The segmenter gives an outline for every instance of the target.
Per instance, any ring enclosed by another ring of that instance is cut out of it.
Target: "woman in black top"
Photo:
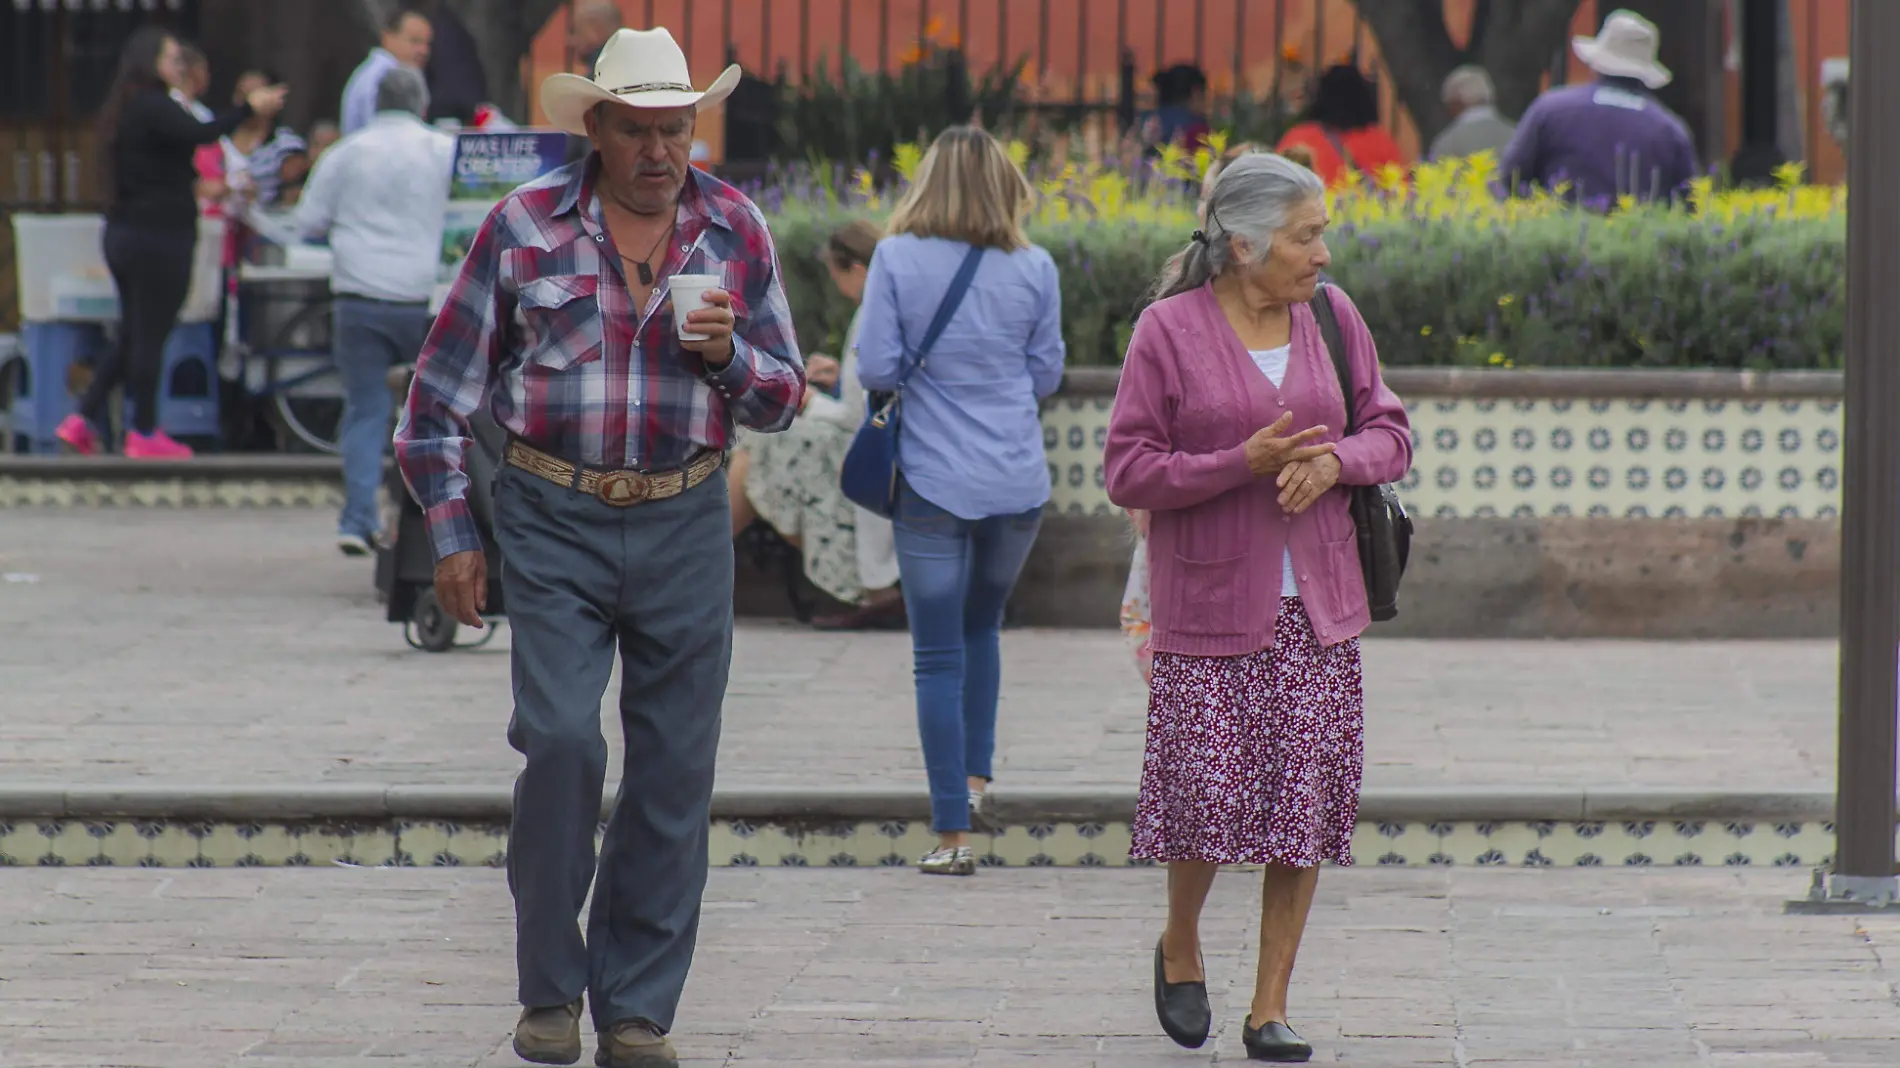
[[[193,156],[197,146],[213,143],[253,115],[274,115],[281,110],[286,89],[278,86],[256,90],[238,107],[202,124],[169,95],[168,84],[178,80],[179,42],[160,29],[148,27],[137,32],[127,44],[100,118],[108,202],[102,249],[121,301],[121,325],[118,346],[103,353],[79,411],[62,422],[56,435],[81,454],[99,451],[99,429],[108,426],[106,402],[114,387],[124,385],[134,404],[133,421],[125,436],[124,452],[130,458],[188,457],[191,451],[156,428],[156,404],[164,345],[186,297],[191,278],[198,217]]]

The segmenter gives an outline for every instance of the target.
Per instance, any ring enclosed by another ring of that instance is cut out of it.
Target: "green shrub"
[[[1841,216],[1795,219],[1753,214],[1727,222],[1661,209],[1640,209],[1609,217],[1570,212],[1506,223],[1412,218],[1337,229],[1328,241],[1334,258],[1329,273],[1363,311],[1387,364],[1794,369],[1839,367],[1844,344],[1844,222]],[[1120,361],[1136,306],[1165,260],[1188,239],[1186,224],[1095,220],[1032,223],[1030,237],[1052,254],[1061,270],[1065,337],[1073,365],[1112,365]],[[789,200],[771,216],[802,345],[834,354],[852,310],[831,285],[817,254],[830,230],[851,215]]]

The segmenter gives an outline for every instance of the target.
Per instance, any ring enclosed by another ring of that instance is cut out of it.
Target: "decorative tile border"
[[[53,820],[0,822],[0,866],[276,867],[340,864],[370,866],[502,866],[506,849],[506,824],[489,821],[256,821],[150,820]],[[1830,863],[1834,842],[1832,821],[1696,820],[1668,820],[1360,822],[1352,838],[1356,864],[1392,866],[1753,866],[1820,867]],[[789,822],[719,819],[711,826],[711,863],[724,867],[906,867],[935,844],[926,822],[910,820],[806,821]],[[1129,867],[1151,863],[1129,859],[1130,829],[1126,822],[1066,821],[1010,825],[997,834],[976,836],[973,843],[984,866]]]
[[[1394,368],[1387,379],[1407,402],[1413,425],[1415,463],[1401,487],[1413,514],[1434,517],[1835,518],[1839,510],[1843,419],[1841,375],[1826,372],[1761,374],[1709,371],[1487,371],[1453,368]],[[178,463],[139,463],[107,458],[0,457],[0,507],[336,507],[342,498],[335,459],[328,457],[216,455]],[[1112,515],[1103,484],[1102,455],[1118,372],[1112,368],[1072,369],[1063,389],[1043,410],[1044,443],[1053,485],[1051,510],[1063,515]]]
[[[133,481],[0,475],[0,509],[38,507],[184,508],[340,508],[344,499],[342,489],[333,479],[284,478],[233,480],[163,478]]]
[[[1407,397],[1413,431],[1414,467],[1400,487],[1413,514],[1438,517],[1734,517],[1831,518],[1839,515],[1843,413],[1839,398],[1774,400],[1439,397]],[[1111,514],[1100,463],[1113,398],[1059,395],[1044,413],[1044,439],[1053,483],[1052,508],[1065,515]]]

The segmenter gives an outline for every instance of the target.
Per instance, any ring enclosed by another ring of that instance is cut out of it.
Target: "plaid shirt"
[[[803,368],[771,238],[761,212],[744,195],[708,175],[693,170],[682,189],[676,230],[645,313],[636,312],[611,235],[602,224],[593,179],[597,156],[590,157],[520,188],[503,200],[483,223],[417,361],[416,375],[394,439],[399,469],[423,509],[437,558],[482,546],[466,500],[465,452],[471,442],[467,419],[486,400],[498,424],[544,451],[594,467],[657,470],[679,467],[700,450],[730,448],[734,422],[759,431],[782,431],[795,415],[804,387]],[[736,322],[731,363],[713,372],[677,341],[667,282],[677,273],[717,274],[732,295]]]

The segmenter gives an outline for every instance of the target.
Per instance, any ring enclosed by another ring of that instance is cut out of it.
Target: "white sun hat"
[[[1573,39],[1573,49],[1581,61],[1594,71],[1602,75],[1637,79],[1650,89],[1660,89],[1672,80],[1672,73],[1657,61],[1659,38],[1656,26],[1647,19],[1626,10],[1619,10],[1609,14],[1596,38],[1578,36]]]
[[[598,104],[607,100],[638,108],[709,108],[723,101],[739,83],[742,70],[735,64],[727,67],[704,92],[693,89],[685,55],[666,28],[643,30],[619,29],[602,48],[596,61],[592,80],[566,72],[550,75],[541,85],[541,105],[552,125],[571,134],[586,136],[585,114]]]

